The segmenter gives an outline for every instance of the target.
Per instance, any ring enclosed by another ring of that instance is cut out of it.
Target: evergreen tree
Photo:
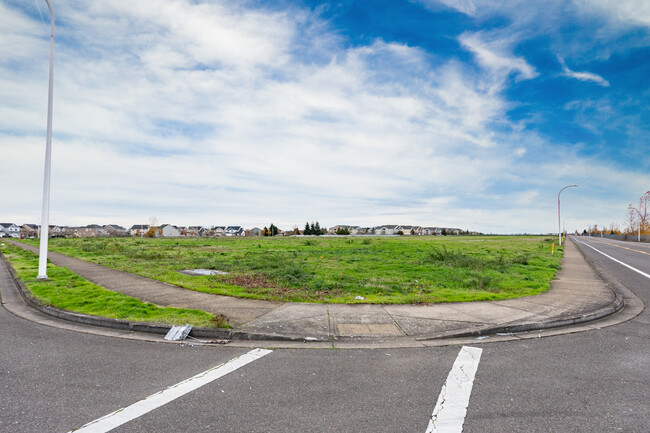
[[[322,233],[319,222],[317,220],[316,222],[313,230],[315,235],[321,235]]]
[[[309,222],[307,222],[303,231],[303,235],[308,235],[312,234],[311,229],[309,225]]]

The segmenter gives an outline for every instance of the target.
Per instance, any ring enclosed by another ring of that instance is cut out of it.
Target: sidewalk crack
[[[403,335],[407,336],[409,335],[400,325],[390,313],[383,305],[382,308],[385,312],[391,319],[393,322],[393,323],[397,328]]]
[[[331,316],[329,310],[329,304],[326,304],[326,309],[328,321],[328,335],[331,342],[331,348],[334,349],[334,343],[335,337],[332,331],[332,329]]]

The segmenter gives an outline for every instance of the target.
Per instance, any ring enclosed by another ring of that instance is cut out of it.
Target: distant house
[[[39,236],[40,226],[35,224],[24,224],[21,228],[20,236],[23,238],[37,237]]]
[[[328,234],[336,234],[341,230],[347,230],[349,234],[353,235],[360,234],[361,229],[362,228],[358,226],[342,225],[335,225],[328,230]]]
[[[434,235],[438,236],[442,235],[442,229],[438,227],[421,227],[419,232],[423,235]]]
[[[185,229],[185,235],[189,237],[197,237],[202,236],[205,230],[203,227],[199,226],[190,226]],[[181,233],[182,235],[182,231],[181,229]]]
[[[395,225],[381,225],[383,226],[378,226],[374,228],[375,232],[375,234],[380,235],[396,235],[398,231],[397,227],[399,226]]]
[[[109,233],[101,226],[96,224],[92,224],[82,227],[75,227],[74,232],[79,237],[98,237],[105,236]]]
[[[225,235],[228,236],[243,236],[244,234],[244,229],[240,226],[227,226],[225,230]]]
[[[148,225],[133,225],[129,230],[128,232],[130,236],[144,236],[145,233],[149,230],[150,226]]]
[[[0,223],[0,231],[2,231],[7,237],[20,238],[21,230],[21,228],[17,225],[13,223]]]
[[[115,224],[108,224],[103,227],[109,236],[117,237],[122,236],[126,236],[127,234],[127,229],[119,225]]]
[[[214,226],[213,229],[214,235],[217,236],[222,236],[226,235],[226,226]]]
[[[71,236],[75,233],[74,232],[73,228],[66,226],[61,226],[55,225],[50,228],[50,233],[52,237],[66,237]]]
[[[421,227],[417,226],[405,225],[401,225],[396,228],[398,234],[401,231],[403,235],[418,235],[420,231]]]
[[[158,229],[158,235],[164,237],[176,237],[180,236],[180,230],[175,226],[168,224],[162,224]]]
[[[261,236],[262,232],[261,228],[255,227],[251,229],[250,228],[249,234],[252,236]]]

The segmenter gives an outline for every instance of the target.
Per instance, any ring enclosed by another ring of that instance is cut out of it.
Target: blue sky
[[[171,0],[86,2],[53,2],[56,16],[54,115],[51,220],[52,224],[145,223],[154,215],[159,222],[186,225],[303,226],[305,221],[354,225],[405,224],[457,227],[490,233],[549,232],[557,231],[557,192],[567,184],[580,185],[563,193],[563,223],[569,231],[593,225],[626,224],[626,207],[649,189],[650,4],[643,0],[456,1],[452,0],[390,1],[225,1]],[[2,162],[0,198],[0,219],[18,223],[39,222],[45,137],[50,18],[44,1],[0,0],[0,146]]]

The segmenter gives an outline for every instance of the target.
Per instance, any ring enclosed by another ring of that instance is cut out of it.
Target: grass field
[[[0,242],[0,251],[10,263],[32,296],[42,304],[65,310],[85,314],[141,322],[177,325],[188,323],[194,326],[211,327],[229,327],[223,318],[198,310],[160,307],[150,303],[146,303],[134,298],[107,290],[92,283],[65,268],[59,267],[49,264],[47,271],[50,281],[37,283],[36,278],[38,274],[38,255],[11,245]]]
[[[305,302],[356,303],[420,303],[495,300],[532,295],[544,292],[560,266],[562,249],[551,254],[552,237],[463,237],[317,237],[159,239],[125,238],[50,239],[50,249],[55,251],[198,291],[256,299]],[[228,275],[192,276],[181,274],[178,270],[201,268],[225,271]]]

